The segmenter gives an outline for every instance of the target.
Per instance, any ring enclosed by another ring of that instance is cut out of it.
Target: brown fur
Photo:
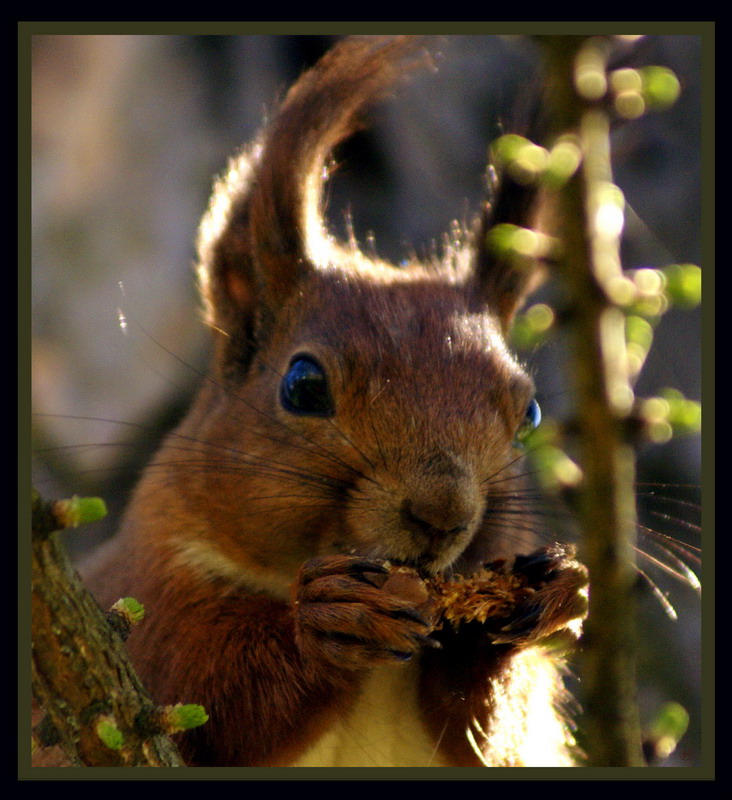
[[[261,141],[236,160],[217,188],[200,236],[200,283],[217,344],[213,368],[186,420],[170,435],[140,483],[118,537],[87,572],[102,606],[125,594],[137,597],[147,608],[147,619],[129,638],[129,649],[140,675],[157,701],[202,703],[211,720],[179,741],[185,756],[194,765],[285,765],[298,763],[325,734],[347,728],[356,736],[367,685],[397,687],[407,675],[420,709],[412,730],[422,727],[429,756],[419,763],[470,765],[568,764],[566,727],[553,710],[561,691],[558,664],[526,640],[521,644],[490,644],[476,624],[437,633],[443,649],[430,648],[419,637],[424,627],[404,603],[378,588],[358,564],[388,559],[411,564],[428,573],[471,573],[491,558],[529,551],[532,545],[510,496],[521,490],[513,441],[533,394],[532,382],[507,351],[502,338],[526,290],[527,278],[481,249],[455,251],[442,264],[412,265],[404,269],[369,261],[355,248],[333,244],[324,233],[320,212],[323,168],[334,146],[353,130],[364,107],[390,87],[419,50],[412,37],[345,40],[299,80]],[[336,412],[329,418],[294,414],[280,405],[280,383],[295,353],[308,353],[324,367]],[[508,186],[481,223],[484,230],[510,208],[514,223],[522,224],[530,190]],[[530,738],[542,739],[543,751],[528,759],[523,746]],[[353,763],[376,763],[365,749]],[[552,720],[542,735],[536,727]]]

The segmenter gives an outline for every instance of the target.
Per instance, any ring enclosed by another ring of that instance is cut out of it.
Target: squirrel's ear
[[[474,241],[473,273],[480,302],[496,315],[501,324],[504,334],[508,333],[516,313],[545,277],[545,265],[539,258],[519,257],[510,248],[501,246],[503,237],[494,235],[502,225],[539,230],[551,225],[552,205],[546,192],[537,181],[516,180],[491,146],[487,178],[490,201],[484,206]],[[513,110],[510,130],[528,141],[540,142],[546,139],[551,126],[543,110],[542,83],[537,81],[525,87],[525,92]]]
[[[488,307],[497,317],[505,335],[509,332],[514,316],[529,295],[542,280],[544,271],[538,262],[525,258],[517,259],[514,252],[497,246],[491,234],[499,225],[506,224],[529,228],[533,227],[538,218],[539,192],[535,184],[522,185],[515,182],[507,176],[497,178],[491,169],[494,196],[490,203],[486,204],[479,222],[475,242],[473,273],[481,303]]]
[[[210,324],[222,334],[219,362],[225,367],[235,362],[246,368],[256,350],[268,340],[281,308],[311,270],[322,266],[330,249],[321,246],[327,240],[322,215],[322,195],[326,166],[332,150],[356,129],[360,112],[393,84],[406,69],[405,58],[420,46],[419,36],[379,37],[351,37],[340,42],[292,86],[276,116],[256,144],[231,164],[229,172],[218,184],[200,230],[198,244],[200,285]]]

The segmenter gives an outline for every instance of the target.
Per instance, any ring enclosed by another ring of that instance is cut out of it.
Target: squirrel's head
[[[505,337],[532,275],[490,252],[485,243],[487,227],[502,221],[525,222],[533,189],[501,186],[475,227],[436,261],[395,266],[367,258],[354,242],[339,245],[326,231],[321,200],[332,148],[353,132],[362,111],[419,60],[421,43],[413,37],[367,37],[345,39],[294,85],[271,124],[219,181],[199,235],[199,277],[208,317],[217,339],[208,413],[201,425],[207,436],[235,448],[246,468],[216,478],[226,483],[220,502],[238,522],[230,526],[228,551],[271,552],[263,561],[280,565],[285,551],[290,573],[307,557],[332,552],[352,551],[414,564],[431,572],[446,569],[462,558],[483,559],[505,549],[515,484],[516,439],[537,415],[532,382],[506,348]],[[247,504],[239,515],[231,514],[234,502]]]

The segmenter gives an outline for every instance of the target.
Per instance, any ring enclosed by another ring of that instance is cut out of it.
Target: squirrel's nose
[[[452,546],[457,538],[464,538],[465,533],[474,531],[482,514],[484,504],[479,482],[473,469],[450,451],[437,447],[431,450],[422,451],[421,456],[402,486],[401,502],[398,507],[399,521],[403,531],[407,532],[413,545],[422,553],[439,553]]]
[[[430,540],[455,536],[467,530],[473,523],[477,515],[476,504],[462,492],[453,486],[452,490],[437,492],[433,495],[406,499],[399,510],[403,527],[411,533],[426,537]]]

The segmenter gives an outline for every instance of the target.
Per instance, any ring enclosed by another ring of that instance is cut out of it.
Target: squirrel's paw
[[[538,642],[560,631],[565,631],[574,637],[579,637],[582,621],[587,612],[588,576],[586,567],[577,561],[574,546],[556,543],[540,549],[528,555],[516,557],[510,571],[527,580],[532,591],[515,607],[507,621],[503,621],[490,635],[494,643],[524,646]]]
[[[309,560],[300,570],[296,584],[295,611],[297,637],[301,650],[306,657],[325,659],[343,669],[354,670],[387,662],[408,661],[423,646],[440,646],[427,636],[431,629],[430,607],[426,589],[419,579],[410,576],[407,582],[394,577],[395,569],[386,562],[366,559],[356,556],[337,555]]]

